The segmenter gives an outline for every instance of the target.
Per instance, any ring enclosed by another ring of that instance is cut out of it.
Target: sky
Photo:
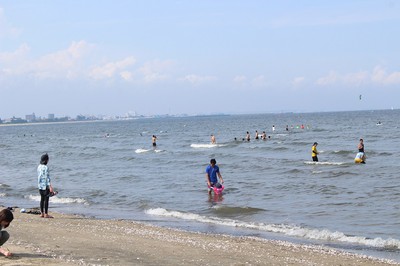
[[[129,114],[152,115],[238,114],[261,113],[345,111],[400,108],[400,0],[340,0],[336,1],[286,0],[277,1],[267,0],[238,1],[234,0],[164,0],[133,1],[129,0],[44,0],[28,1],[0,0],[0,118],[21,117],[32,113],[45,117],[51,113],[57,117],[83,115],[107,115],[112,116]]]

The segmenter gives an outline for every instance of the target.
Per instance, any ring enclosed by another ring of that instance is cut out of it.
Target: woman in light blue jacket
[[[40,163],[37,169],[38,177],[38,184],[39,192],[41,197],[40,204],[41,213],[41,217],[48,218],[53,218],[52,216],[48,215],[49,199],[50,196],[54,193],[53,188],[51,184],[51,181],[49,171],[47,164],[49,160],[49,157],[47,153],[43,155],[42,154]]]

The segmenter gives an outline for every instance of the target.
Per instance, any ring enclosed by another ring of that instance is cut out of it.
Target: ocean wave
[[[345,162],[319,162],[309,161],[305,161],[304,164],[313,165],[344,165],[347,163]]]
[[[337,154],[341,154],[345,155],[352,154],[356,154],[356,151],[350,150],[352,151],[348,150],[335,150],[334,153]]]
[[[209,143],[211,144],[191,144],[190,147],[195,148],[209,148],[222,147],[227,145],[225,144],[213,144]]]
[[[289,150],[289,148],[288,147],[284,147],[280,146],[281,147],[273,147],[272,150],[277,151],[282,151]]]
[[[143,153],[148,152],[151,150],[149,149],[144,149],[138,148],[140,149],[136,149],[135,152],[136,153]]]
[[[140,153],[144,153],[154,151],[152,152],[158,153],[165,152],[165,150],[157,149],[145,149],[139,148],[135,150],[135,153],[140,154]]]
[[[85,199],[81,198],[66,198],[55,196],[53,197],[51,197],[50,200],[52,203],[67,204],[77,203],[80,204],[89,205],[88,203]],[[30,200],[31,200],[39,202],[41,197],[38,195],[30,195],[26,197]]]
[[[257,213],[264,210],[259,208],[245,207],[232,207],[220,205],[215,205],[211,208],[213,209],[220,215],[235,215],[250,214]]]
[[[350,236],[338,231],[333,232],[325,229],[313,229],[295,225],[281,224],[270,224],[247,222],[224,218],[210,217],[200,215],[192,213],[187,213],[176,211],[171,211],[161,208],[147,209],[145,213],[151,215],[175,218],[219,225],[257,230],[268,232],[283,234],[287,236],[303,238],[315,240],[329,241],[368,246],[370,247],[400,250],[400,240],[391,238],[387,239],[377,238],[369,238],[362,236]]]

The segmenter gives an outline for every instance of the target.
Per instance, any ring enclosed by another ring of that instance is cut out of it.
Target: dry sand
[[[0,265],[8,266],[15,265],[141,265],[394,265],[394,262],[378,260],[366,257],[341,252],[317,246],[307,246],[278,241],[269,241],[255,238],[196,233],[164,228],[131,221],[90,219],[78,216],[58,214],[54,213],[55,219],[42,218],[38,215],[22,213],[17,208],[14,213],[14,220],[6,230],[11,234],[9,241],[3,245],[13,253],[13,258],[0,257]]]

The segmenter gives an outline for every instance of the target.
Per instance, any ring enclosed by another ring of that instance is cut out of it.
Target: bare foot
[[[45,213],[44,218],[54,218],[54,217],[47,214],[46,215]]]
[[[0,253],[1,253],[6,257],[11,257],[12,255],[12,254],[8,249],[4,249],[0,247]]]

